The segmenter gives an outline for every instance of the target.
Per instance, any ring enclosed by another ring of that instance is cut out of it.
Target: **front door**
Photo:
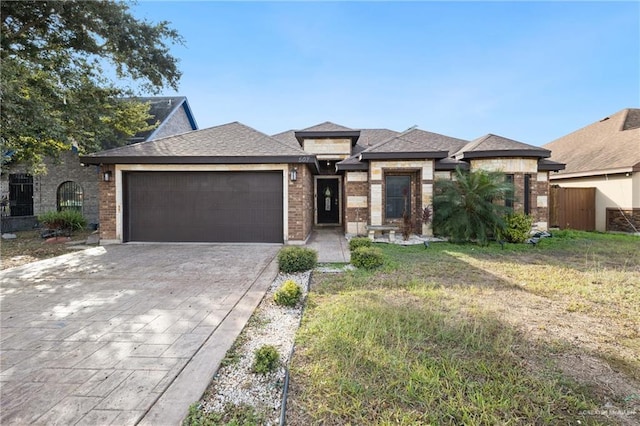
[[[339,178],[320,178],[316,180],[316,200],[317,222],[319,224],[340,224],[340,219],[339,185]]]

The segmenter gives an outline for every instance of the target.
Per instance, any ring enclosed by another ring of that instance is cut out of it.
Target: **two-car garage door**
[[[125,241],[169,242],[283,242],[283,175],[281,171],[274,172],[141,172],[124,172],[123,187],[123,201],[124,205],[123,228]]]

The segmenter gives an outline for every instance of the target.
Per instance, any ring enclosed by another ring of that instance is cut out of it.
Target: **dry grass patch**
[[[638,237],[581,233],[559,233],[556,237],[544,240],[537,246],[517,245],[480,247],[469,245],[433,244],[431,248],[384,245],[385,265],[381,270],[370,272],[357,270],[340,274],[316,274],[294,360],[288,424],[561,424],[637,424],[640,420],[640,357],[640,258]]]

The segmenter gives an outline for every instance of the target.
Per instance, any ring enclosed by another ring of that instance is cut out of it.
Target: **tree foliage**
[[[180,35],[165,22],[153,23],[133,17],[129,11],[129,4],[119,1],[88,1],[76,0],[54,1],[23,1],[1,1],[0,8],[2,17],[0,47],[2,70],[0,78],[0,133],[3,154],[12,153],[12,160],[38,164],[44,155],[53,155],[75,143],[82,152],[96,151],[103,147],[121,144],[129,137],[141,130],[149,130],[149,105],[125,99],[144,94],[156,94],[166,87],[176,89],[181,74],[177,66],[178,60],[169,53],[170,44],[183,43]]]
[[[502,203],[495,203],[513,192],[513,186],[506,181],[503,173],[482,170],[467,172],[457,168],[453,180],[437,180],[435,186],[433,227],[435,232],[451,237],[455,241],[476,241],[481,244],[487,244],[490,237],[501,234],[505,228],[504,216],[508,210]]]

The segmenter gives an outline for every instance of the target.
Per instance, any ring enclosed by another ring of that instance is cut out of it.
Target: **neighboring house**
[[[2,211],[2,230],[9,231],[31,229],[36,222],[36,216],[48,211],[72,208],[81,211],[89,223],[99,224],[98,184],[99,178],[99,168],[95,166],[85,167],[79,162],[77,148],[61,153],[58,158],[45,158],[46,174],[32,176],[23,164],[11,164],[7,167],[3,167],[0,183],[0,190],[4,201]],[[159,123],[154,129],[136,134],[126,142],[132,144],[196,130],[197,126],[186,97],[150,97],[137,99],[150,104],[150,124]]]
[[[628,108],[549,143],[543,146],[553,152],[552,159],[565,163],[567,168],[551,176],[551,184],[566,188],[595,188],[595,226],[597,231],[616,231],[639,232],[640,228],[640,109]]]
[[[119,148],[81,157],[82,162],[101,166],[100,199],[101,238],[103,243],[132,241],[301,243],[307,240],[315,226],[340,226],[347,234],[366,234],[368,225],[399,224],[406,208],[414,218],[420,218],[423,208],[431,204],[434,178],[449,178],[454,167],[497,169],[510,175],[517,189],[514,209],[532,214],[539,229],[547,226],[548,171],[561,169],[564,165],[547,160],[550,151],[490,134],[470,142],[412,128],[401,133],[385,129],[352,129],[327,122],[302,130],[293,130],[270,136],[236,122],[201,130]],[[414,231],[429,235],[430,228],[426,225]]]

